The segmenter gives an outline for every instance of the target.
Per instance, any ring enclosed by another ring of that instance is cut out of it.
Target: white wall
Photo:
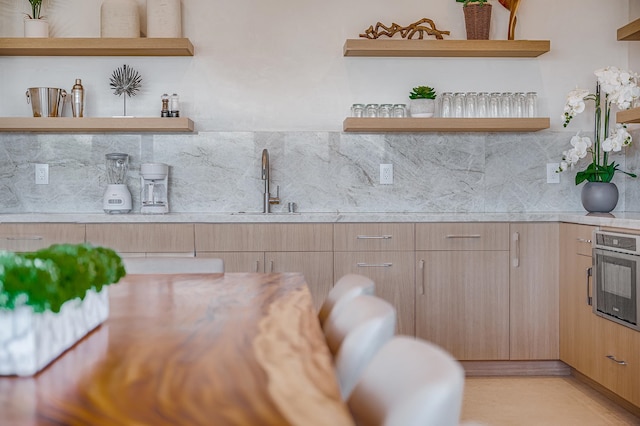
[[[577,85],[587,88],[594,86],[593,70],[608,65],[629,67],[628,43],[616,41],[616,29],[629,21],[630,12],[638,8],[636,0],[603,1],[599,0],[524,0],[520,6],[516,36],[520,39],[551,39],[551,51],[536,59],[428,58],[349,58],[342,57],[342,47],[346,38],[355,38],[371,24],[396,22],[404,26],[423,17],[433,18],[439,29],[451,30],[450,39],[465,39],[462,6],[453,0],[351,0],[300,1],[286,0],[257,1],[183,0],[183,33],[194,43],[196,55],[190,58],[48,57],[0,57],[0,116],[28,116],[31,112],[24,95],[28,87],[47,86],[71,89],[75,78],[82,78],[87,94],[86,114],[92,116],[120,115],[123,101],[112,94],[107,81],[113,70],[125,63],[138,70],[144,78],[142,92],[128,103],[129,115],[154,116],[159,114],[161,93],[176,92],[181,96],[182,115],[192,117],[199,131],[315,130],[338,131],[353,102],[403,102],[412,86],[424,84],[434,86],[437,90],[538,91],[541,100],[540,113],[551,116],[553,129],[561,129],[561,114],[566,92]],[[45,0],[44,12],[50,19],[53,37],[99,37],[99,0]],[[0,0],[0,37],[22,37],[22,12],[28,10],[28,0]],[[493,1],[492,38],[506,38],[508,13],[497,1]],[[586,113],[571,125],[577,129],[589,121]]]

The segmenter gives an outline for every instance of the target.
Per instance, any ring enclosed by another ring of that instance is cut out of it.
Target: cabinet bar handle
[[[611,360],[620,365],[629,365],[623,360],[618,360],[612,355],[608,355],[605,357]]]
[[[361,235],[357,235],[356,239],[392,239],[392,235],[387,235],[373,236]]]
[[[587,302],[588,306],[592,306],[592,298],[590,290],[590,279],[592,276],[592,267],[588,267],[586,271],[586,284]]]
[[[512,262],[514,268],[518,268],[519,266],[520,250],[520,242],[519,233],[515,232],[512,237],[513,241],[515,244],[515,256]]]
[[[260,267],[260,261],[258,260],[256,260],[256,265],[255,272],[261,272],[259,271]]]
[[[273,273],[274,271],[274,262],[272,259],[270,262],[270,272]]]
[[[576,238],[576,241],[583,243],[586,243],[591,244],[592,242],[592,240],[588,239],[580,238]]]
[[[477,234],[462,235],[450,234],[445,236],[446,239],[460,239],[464,238],[477,239],[481,238],[481,235]]]
[[[393,264],[391,262],[387,263],[373,264],[371,264],[360,262],[356,264],[359,267],[391,267]]]
[[[5,237],[5,240],[12,241],[40,241],[44,239],[42,236],[35,236],[19,237],[15,237],[11,236],[9,237]]]
[[[421,271],[421,276],[422,276],[420,288],[420,294],[424,295],[425,294],[424,277],[424,269],[425,262],[424,260],[420,260],[419,266]]]

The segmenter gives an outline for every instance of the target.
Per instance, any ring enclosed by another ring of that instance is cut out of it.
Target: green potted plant
[[[566,127],[575,116],[585,111],[587,101],[594,101],[594,127],[593,141],[590,137],[577,134],[570,139],[571,148],[564,150],[558,173],[574,168],[581,159],[585,158],[589,160],[587,167],[575,174],[575,185],[586,182],[581,194],[582,205],[589,213],[608,213],[616,207],[619,195],[617,187],[612,181],[615,173],[619,172],[636,179],[636,174],[624,171],[611,157],[632,144],[632,137],[624,124],[615,124],[614,128],[610,130],[611,107],[615,105],[618,110],[625,110],[630,108],[635,100],[640,99],[640,88],[637,83],[638,76],[635,72],[614,67],[607,67],[594,71],[597,80],[595,94],[588,90],[577,88],[569,92],[564,109],[564,127]]]
[[[488,40],[490,27],[491,13],[492,5],[486,0],[456,0],[456,2],[463,3],[463,10],[465,18],[465,22],[467,37],[468,40]]]
[[[424,118],[433,116],[435,111],[435,106],[436,92],[432,87],[426,86],[419,86],[413,88],[409,95],[410,101],[409,109],[412,117],[422,117]]]
[[[48,23],[41,14],[43,0],[26,0],[30,3],[31,13],[29,14],[25,14],[24,29],[24,33],[25,37],[49,37],[49,32]]]

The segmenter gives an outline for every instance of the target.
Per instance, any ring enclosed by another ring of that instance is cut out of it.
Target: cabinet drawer
[[[0,224],[0,249],[20,252],[33,251],[48,247],[53,244],[62,243],[79,244],[85,241],[85,224]]]
[[[509,250],[509,223],[421,223],[416,225],[416,250]]]
[[[86,224],[86,232],[87,242],[111,248],[121,253],[194,253],[194,233],[193,224],[144,223],[146,224],[130,223],[128,224]]]
[[[414,224],[380,223],[368,223],[364,224],[334,224],[334,251],[393,251],[414,250],[415,245],[414,240]]]
[[[640,367],[640,333],[631,329],[598,317],[597,332],[599,338],[597,356],[598,371],[600,376],[596,378],[601,384],[623,398],[638,406],[640,406]]]
[[[206,251],[215,251],[219,252],[234,251],[332,251],[333,245],[332,224],[195,224],[195,244],[197,252]]]
[[[563,224],[563,227],[569,227],[569,241],[567,241],[568,246],[571,253],[574,253],[587,256],[592,256],[592,244],[593,232],[597,227],[585,225],[569,224]]]

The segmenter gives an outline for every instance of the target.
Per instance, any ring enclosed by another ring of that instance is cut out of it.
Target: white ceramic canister
[[[138,6],[135,0],[104,0],[101,7],[101,37],[107,38],[111,37],[122,38],[135,38],[140,37],[140,19]]]
[[[49,37],[49,26],[48,22],[44,19],[24,19],[24,36],[28,38],[34,37],[45,38]]]
[[[147,0],[147,38],[182,38],[181,19],[181,5],[180,0]]]

